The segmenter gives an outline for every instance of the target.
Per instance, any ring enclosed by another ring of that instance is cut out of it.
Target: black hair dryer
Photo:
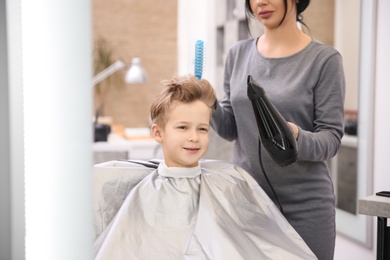
[[[260,136],[261,142],[272,159],[280,166],[286,166],[294,163],[297,159],[297,147],[293,132],[291,128],[279,112],[268,99],[263,88],[257,83],[253,79],[251,75],[248,75],[247,82],[247,94],[252,104],[257,123],[258,129]]]

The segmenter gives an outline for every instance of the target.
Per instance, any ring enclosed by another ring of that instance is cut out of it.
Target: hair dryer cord
[[[258,150],[260,165],[262,170],[265,178],[267,182],[267,183],[271,190],[277,202],[280,211],[283,215],[283,208],[275,191],[270,181],[264,168],[263,162],[262,159],[261,147],[262,145],[260,139],[259,140]]]

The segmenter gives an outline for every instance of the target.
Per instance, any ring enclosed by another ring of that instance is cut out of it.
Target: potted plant
[[[101,124],[99,121],[99,117],[105,116],[105,112],[104,109],[105,105],[106,97],[109,91],[113,89],[113,87],[124,87],[124,81],[122,75],[119,73],[114,73],[102,81],[98,83],[93,87],[94,91],[94,108],[95,112],[94,129],[94,141],[107,141],[108,136],[111,131],[111,128],[110,124],[102,122]],[[100,37],[95,41],[94,46],[94,64],[94,76],[106,69],[114,63],[113,52],[113,48],[109,43],[104,37]]]

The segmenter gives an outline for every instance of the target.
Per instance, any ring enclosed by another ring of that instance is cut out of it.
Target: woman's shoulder
[[[229,52],[238,53],[236,52],[246,51],[250,50],[250,48],[254,47],[256,42],[256,39],[244,39],[246,40],[241,40],[234,43],[230,46],[229,51]]]
[[[226,64],[235,64],[237,63],[237,59],[242,60],[240,61],[246,60],[251,56],[256,49],[256,39],[248,39],[244,40],[241,40],[232,44],[229,49],[227,53],[226,60]]]
[[[320,54],[326,56],[340,55],[339,51],[332,46],[324,43],[314,38],[313,38],[311,43],[310,44],[310,48],[308,48],[308,51],[313,53]]]

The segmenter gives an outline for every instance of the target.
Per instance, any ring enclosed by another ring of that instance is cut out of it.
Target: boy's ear
[[[158,125],[156,124],[152,124],[151,129],[151,134],[152,136],[157,142],[162,143],[162,133]]]

